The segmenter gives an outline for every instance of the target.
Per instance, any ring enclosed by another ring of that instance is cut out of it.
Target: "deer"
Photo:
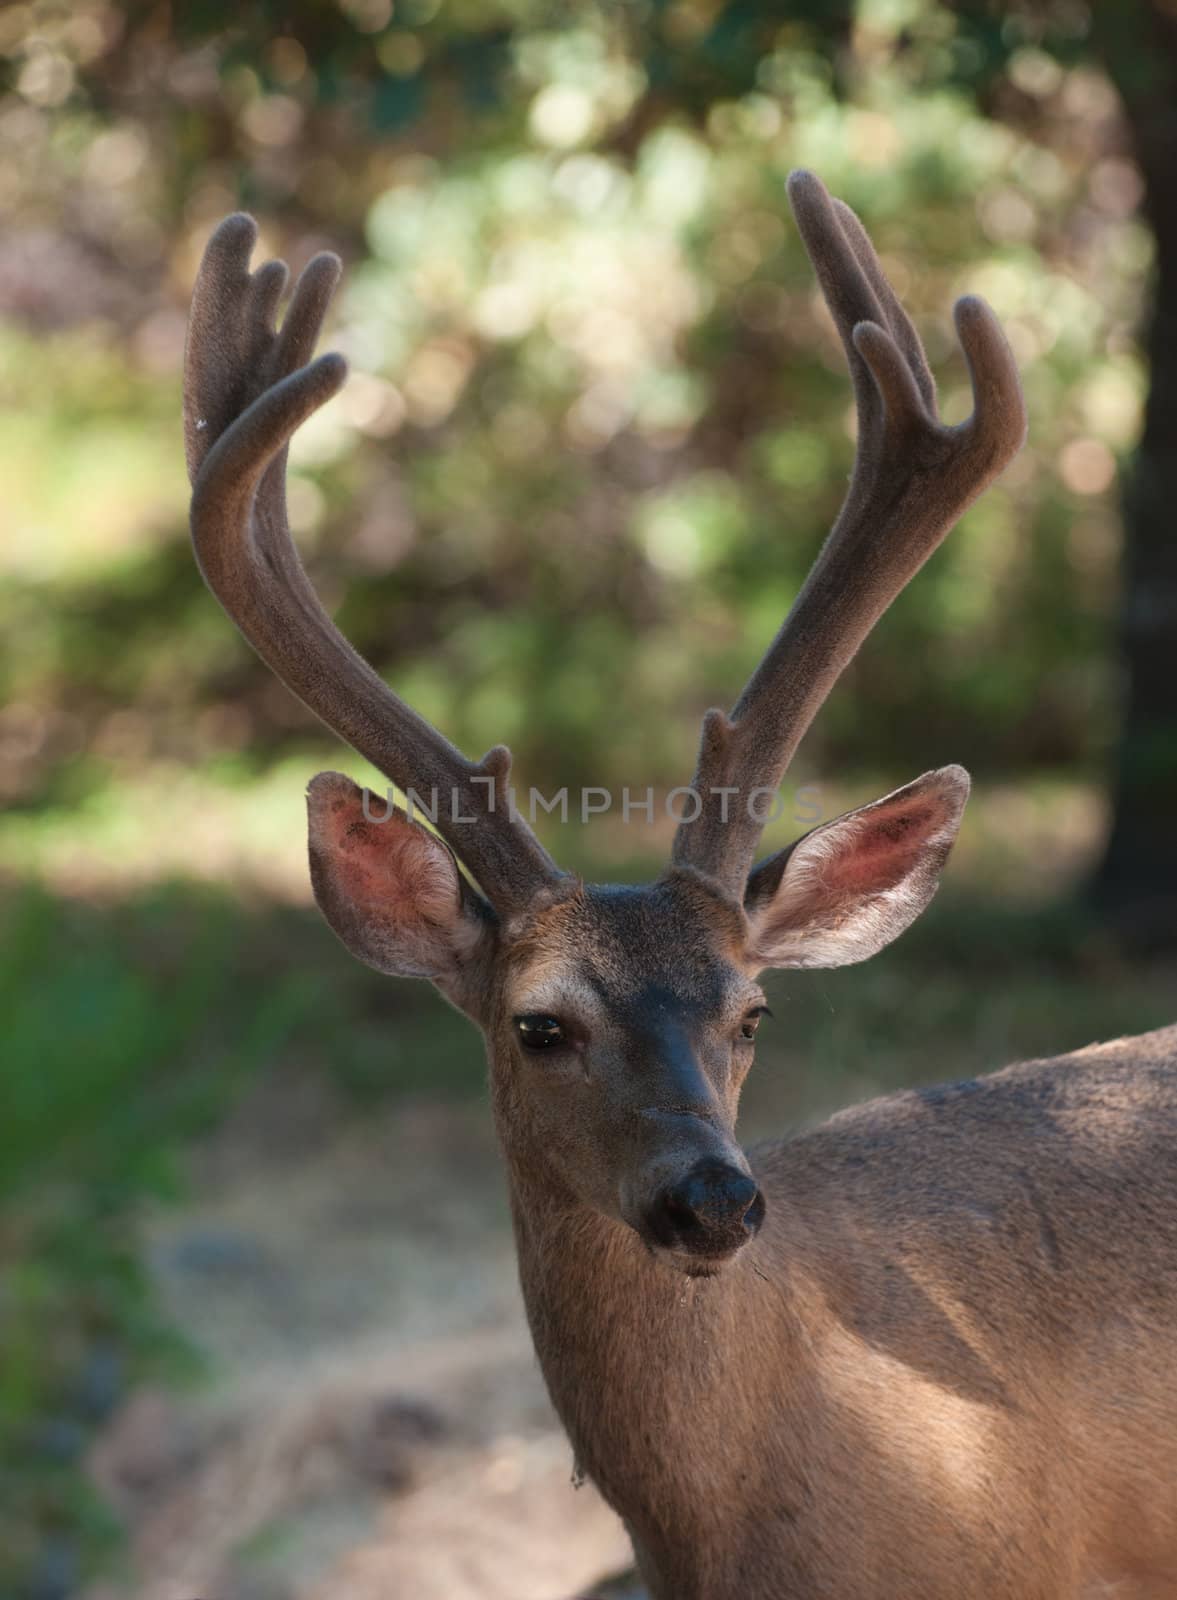
[[[941,422],[927,355],[857,216],[805,170],[788,180],[791,209],[847,357],[857,412],[856,456],[843,506],[790,611],[730,713],[707,712],[692,789],[664,873],[648,885],[595,885],[560,869],[511,800],[509,750],[469,760],[401,699],[346,641],[318,600],[294,547],[285,508],[285,457],[292,434],[345,383],[340,355],[312,356],[341,267],[328,253],[305,266],[276,329],[288,272],[280,261],[249,271],[256,225],[237,213],[212,233],[194,290],[185,361],[184,410],[194,552],[208,587],[257,653],[307,707],[401,791],[447,796],[430,828],[399,805],[376,817],[356,783],[333,771],[311,779],[306,800],[314,899],[345,947],[380,973],[427,979],[484,1034],[492,1111],[505,1162],[523,1299],[538,1361],[577,1463],[623,1520],[653,1600],[1156,1600],[1177,1595],[1177,1026],[935,1088],[899,1091],[747,1151],[736,1141],[736,1110],[766,1007],[763,973],[861,962],[901,935],[931,900],[957,833],[971,780],[952,764],[828,822],[758,862],[762,809],[744,799],[778,790],[803,734],[875,623],[1023,443],[1027,417],[1015,362],[995,314],[976,296],[957,301],[953,320],[972,384],[973,414],[955,426]]]

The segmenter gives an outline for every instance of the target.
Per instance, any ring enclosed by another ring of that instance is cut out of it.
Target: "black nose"
[[[765,1208],[763,1197],[751,1176],[719,1160],[700,1161],[684,1176],[661,1191],[654,1203],[650,1217],[651,1232],[661,1245],[699,1255],[721,1255],[730,1253],[756,1234],[763,1220]]]

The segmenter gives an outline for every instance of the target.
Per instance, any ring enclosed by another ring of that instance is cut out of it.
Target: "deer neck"
[[[803,1357],[806,1342],[779,1285],[762,1276],[751,1246],[718,1276],[689,1279],[651,1257],[634,1232],[576,1200],[554,1175],[507,1152],[522,1289],[535,1346],[552,1400],[572,1441],[577,1469],[589,1475],[626,1522],[639,1545],[652,1553],[673,1546],[685,1526],[693,1529],[695,1560],[707,1539],[705,1521],[716,1505],[715,1486],[728,1471],[746,1478],[750,1449],[744,1417],[762,1439],[789,1439],[788,1413],[800,1410],[806,1385]],[[761,1444],[756,1453],[780,1497],[796,1474],[793,1463]],[[732,1542],[720,1516],[713,1534],[717,1551]]]

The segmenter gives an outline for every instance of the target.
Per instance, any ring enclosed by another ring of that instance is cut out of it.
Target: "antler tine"
[[[938,546],[965,510],[1015,454],[1025,437],[1026,415],[1016,366],[999,324],[983,300],[966,296],[954,306],[955,327],[968,365],[974,400],[973,416],[950,428],[937,417],[934,382],[916,330],[903,310],[857,217],[808,172],[799,171],[788,180],[790,201],[804,244],[845,347],[857,404],[858,440],[854,470],[842,510],[781,629],[729,715],[713,710],[706,715],[693,787],[700,800],[697,815],[678,828],[672,859],[707,872],[732,894],[741,894],[762,831],[766,797],[774,796],[798,744],[838,678],[883,612]]]
[[[251,645],[291,690],[335,732],[402,789],[414,788],[427,806],[438,793],[437,827],[502,914],[508,914],[561,874],[532,833],[512,811],[508,799],[509,751],[498,745],[478,763],[469,761],[395,694],[344,638],[324,610],[302,567],[290,533],[285,504],[285,465],[288,442],[299,425],[338,392],[346,378],[346,363],[334,354],[310,360],[341,267],[335,256],[319,255],[302,271],[279,332],[272,324],[287,277],[285,265],[270,261],[250,275],[249,261],[257,233],[252,219],[239,213],[221,222],[208,243],[194,292],[185,360],[184,405],[186,448],[192,485],[191,528],[198,564],[211,590]]]

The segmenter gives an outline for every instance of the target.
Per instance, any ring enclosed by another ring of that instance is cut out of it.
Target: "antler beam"
[[[730,714],[707,712],[693,787],[702,800],[698,816],[678,828],[672,858],[706,872],[733,894],[741,895],[763,828],[747,803],[756,790],[776,792],[801,739],[841,674],[881,615],[926,561],[966,509],[1016,453],[1025,438],[1026,414],[1016,366],[999,324],[984,302],[972,296],[957,301],[953,316],[972,382],[974,413],[959,426],[945,427],[937,413],[934,382],[918,335],[888,282],[866,232],[850,208],[831,197],[813,173],[793,172],[787,189],[796,221],[846,351],[857,405],[858,451],[846,502],[791,611]]]
[[[561,877],[556,866],[521,819],[511,816],[507,799],[510,752],[498,745],[476,764],[468,760],[395,694],[349,644],[326,613],[306,576],[291,536],[284,502],[287,443],[300,424],[338,392],[346,378],[346,363],[336,354],[309,361],[341,269],[337,258],[324,253],[310,262],[298,280],[279,332],[273,322],[288,275],[284,263],[268,262],[251,275],[248,267],[257,232],[253,219],[238,213],[220,224],[207,246],[194,293],[185,359],[184,406],[186,449],[192,487],[191,526],[197,561],[209,587],[249,642],[288,687],[338,735],[402,789],[413,787],[426,803],[438,790],[437,828],[503,915],[526,903],[538,887]]]

